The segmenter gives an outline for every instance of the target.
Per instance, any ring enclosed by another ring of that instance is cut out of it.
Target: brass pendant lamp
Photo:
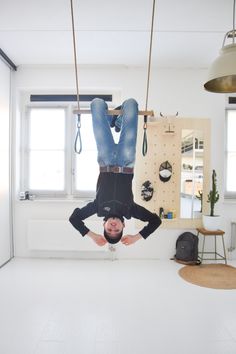
[[[232,93],[236,92],[236,45],[235,41],[236,37],[235,22],[235,0],[233,0],[233,29],[227,32],[224,38],[222,47],[220,51],[220,54],[211,65],[208,76],[208,81],[204,84],[205,90],[216,93]],[[225,45],[225,41],[228,39],[232,40],[232,44]]]

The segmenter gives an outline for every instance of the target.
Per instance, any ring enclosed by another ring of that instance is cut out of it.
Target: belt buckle
[[[111,172],[116,173],[122,173],[123,171],[123,167],[119,166],[112,166],[111,168]]]

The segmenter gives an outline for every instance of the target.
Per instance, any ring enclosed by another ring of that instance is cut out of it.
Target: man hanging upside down
[[[160,226],[161,220],[157,214],[151,212],[134,202],[132,190],[133,171],[134,167],[136,147],[138,120],[138,103],[133,99],[128,99],[121,105],[122,115],[116,116],[110,116],[106,113],[108,108],[105,101],[96,97],[91,104],[91,108],[94,134],[97,146],[98,156],[98,162],[100,169],[100,173],[97,182],[96,195],[96,199],[80,209],[76,208],[70,217],[69,222],[80,232],[82,236],[89,236],[98,246],[103,246],[107,243],[114,244],[120,241],[125,245],[130,245],[142,238],[146,239],[151,234]],[[123,230],[125,226],[124,218],[130,219],[132,217],[148,223],[140,232],[134,235],[123,235]],[[83,220],[95,214],[104,219],[104,235],[98,234],[88,229]],[[115,131],[120,131],[119,143],[115,144],[110,127],[115,127]]]

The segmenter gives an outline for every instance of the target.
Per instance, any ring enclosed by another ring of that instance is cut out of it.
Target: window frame
[[[70,139],[71,141],[70,152],[71,150],[71,165],[70,163],[71,169],[71,195],[75,197],[76,198],[89,198],[87,199],[95,198],[96,186],[97,185],[95,185],[93,190],[84,190],[76,189],[76,155],[77,155],[74,150],[74,144],[76,136],[76,130],[77,120],[73,114],[73,110],[77,109],[77,108],[74,104],[72,107],[72,112],[71,129],[71,137],[74,139]],[[82,149],[83,147],[83,119],[88,119],[87,115],[83,115],[86,117],[81,116],[81,125],[82,145]],[[83,108],[85,109],[89,109],[88,105],[84,105]],[[83,149],[82,152],[80,153],[83,153]]]
[[[21,190],[25,191],[29,191],[29,193],[34,195],[38,198],[52,197],[56,198],[60,197],[64,197],[68,194],[69,190],[68,175],[68,157],[67,155],[69,150],[67,144],[68,146],[68,125],[67,121],[70,117],[68,107],[64,104],[45,104],[41,105],[37,104],[30,104],[25,107],[25,114],[24,125],[23,129],[24,135],[23,142],[24,140],[23,149],[23,157],[21,160],[21,166],[23,161],[21,177]],[[42,109],[50,109],[57,108],[64,109],[65,113],[65,130],[64,134],[65,138],[64,161],[64,176],[65,182],[63,191],[57,190],[29,189],[29,166],[30,164],[29,159],[30,153],[29,155],[30,129],[30,111],[35,108]]]
[[[96,189],[96,185],[94,186],[94,190],[86,190],[76,189],[76,154],[74,150],[74,144],[76,133],[76,127],[77,121],[73,111],[78,108],[75,101],[30,101],[30,98],[33,92],[24,92],[22,95],[21,127],[20,140],[21,151],[20,156],[20,181],[19,185],[20,191],[27,191],[34,196],[35,199],[88,199],[95,198]],[[43,190],[29,190],[29,130],[30,110],[33,108],[61,108],[65,110],[65,154],[64,169],[65,187],[63,191]],[[120,102],[120,93],[111,91],[112,101],[108,103],[109,108],[113,108],[117,106],[117,102]],[[90,109],[90,101],[81,101],[80,105],[82,109]],[[82,135],[83,133],[83,121],[82,123]],[[98,96],[102,96],[101,92]]]

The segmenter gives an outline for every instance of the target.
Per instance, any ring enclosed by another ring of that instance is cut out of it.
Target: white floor
[[[0,270],[0,354],[173,354],[236,354],[236,290],[216,290],[199,287],[186,282],[179,277],[178,270],[181,266],[172,261],[96,261],[19,259],[15,258]],[[236,266],[236,262],[230,264]]]

